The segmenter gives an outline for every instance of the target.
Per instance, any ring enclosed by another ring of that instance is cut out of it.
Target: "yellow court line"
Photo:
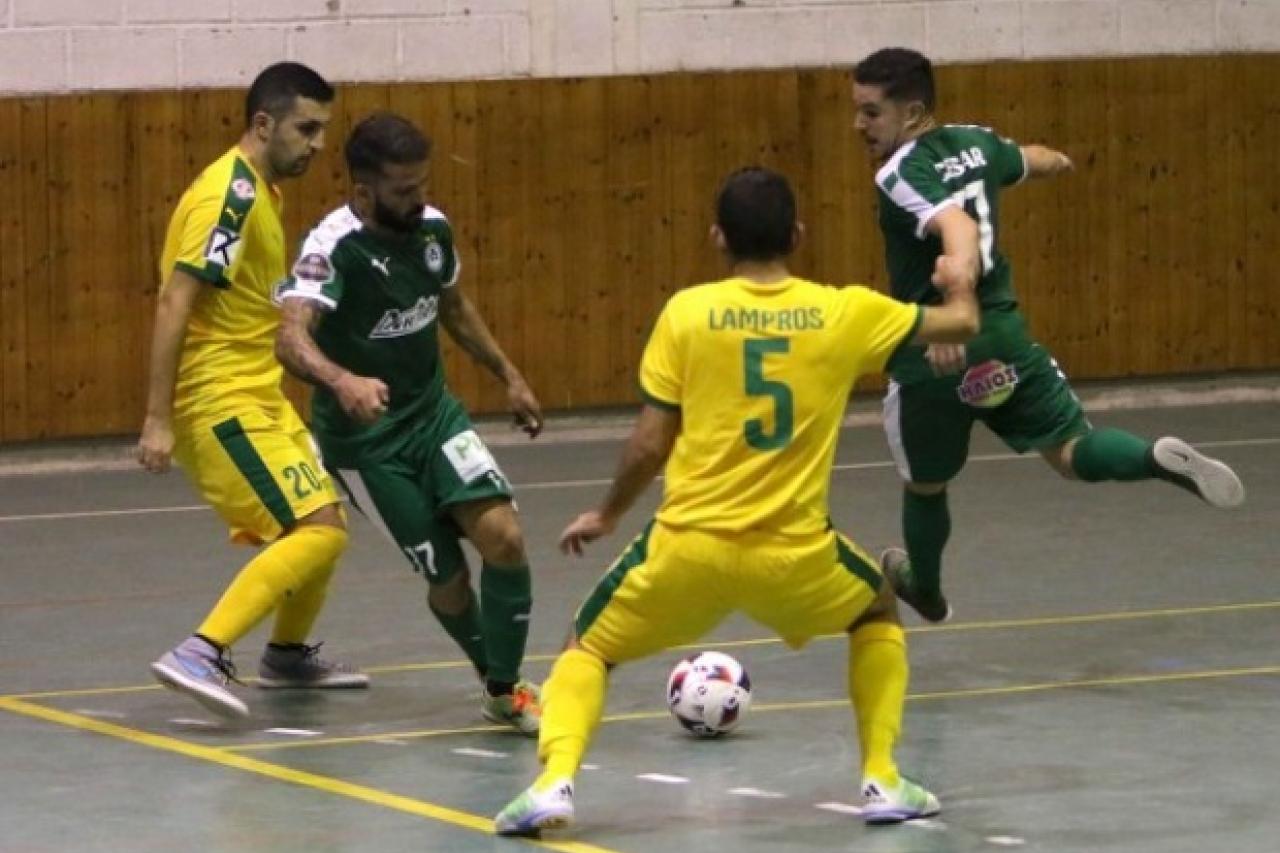
[[[430,819],[488,835],[492,834],[492,819],[335,778],[279,765],[162,735],[154,734],[39,705],[10,697],[0,697],[0,709],[52,723],[95,733],[203,761]],[[607,848],[576,842],[558,842],[520,839],[537,847],[567,853],[617,853]]]
[[[1206,615],[1280,608],[1280,600],[1267,601],[1102,613],[957,623],[906,628],[908,634],[928,635],[937,633],[1047,627],[1184,616]],[[106,695],[149,691],[162,689],[159,684],[61,690],[13,694],[11,698],[32,699]],[[370,674],[411,672],[472,667],[466,659],[420,663],[398,664],[370,667],[365,670]],[[672,647],[672,651],[734,648],[781,644],[781,640],[775,637],[731,641],[702,642]],[[547,662],[556,660],[559,653],[526,655],[525,662]],[[844,638],[846,634],[824,634],[814,638],[814,642]],[[246,679],[251,684],[255,679]]]
[[[1068,681],[971,688],[910,694],[906,698],[911,701],[994,696],[1094,687],[1108,687],[1247,676],[1280,674],[1280,665],[1174,673],[1140,674]],[[419,739],[456,735],[510,731],[498,726],[477,726],[462,728],[412,731],[270,743],[243,744],[216,748],[220,751],[239,753],[273,751],[366,743],[380,740]],[[816,710],[848,706],[848,698],[800,702],[752,705],[751,714],[787,711]],[[603,723],[643,721],[668,718],[668,711],[650,711],[611,715],[602,718]]]

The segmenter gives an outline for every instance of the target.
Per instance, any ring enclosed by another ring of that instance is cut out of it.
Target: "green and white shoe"
[[[494,696],[482,687],[481,696],[481,712],[483,717],[490,722],[510,726],[527,737],[537,737],[540,731],[541,711],[539,686],[527,681],[520,681],[515,685],[512,694]]]
[[[863,799],[862,814],[865,823],[874,825],[897,823],[909,820],[933,816],[940,812],[940,802],[931,792],[902,776],[895,787],[871,777],[863,779],[862,793]]]
[[[571,826],[574,818],[573,789],[572,779],[565,779],[556,782],[544,791],[539,792],[532,787],[528,788],[502,810],[495,818],[495,833],[504,836],[525,836],[536,837],[545,829],[561,829]]]

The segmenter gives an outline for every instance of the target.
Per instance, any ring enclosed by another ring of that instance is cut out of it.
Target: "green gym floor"
[[[1280,403],[1108,412],[1094,420],[1149,435],[1176,433],[1236,466],[1250,493],[1244,509],[1219,512],[1162,483],[1086,485],[1060,482],[1038,458],[1017,459],[978,429],[971,463],[952,491],[954,531],[944,576],[956,613],[953,623],[927,629],[909,617],[912,679],[900,755],[902,766],[940,795],[944,812],[936,819],[895,827],[865,828],[857,816],[857,745],[844,688],[845,641],[826,637],[793,654],[754,625],[735,618],[700,645],[737,655],[752,675],[755,703],[738,733],[721,741],[692,741],[666,713],[663,684],[677,651],[615,671],[604,723],[579,778],[577,828],[539,843],[491,837],[490,818],[536,771],[534,743],[480,720],[472,674],[425,609],[423,582],[363,518],[317,631],[327,654],[360,664],[373,675],[370,691],[291,694],[240,688],[255,714],[243,727],[217,724],[192,701],[153,685],[146,665],[193,629],[248,552],[225,544],[224,531],[176,473],[158,478],[128,471],[0,477],[0,851],[519,851],[911,851],[1274,851],[1280,848],[1280,813],[1273,800],[1280,778]],[[597,544],[584,561],[562,558],[554,548],[562,524],[599,498],[618,452],[617,441],[539,443],[494,448],[517,490],[536,579],[528,676],[543,679],[576,604],[653,507],[657,488],[612,540]],[[856,427],[843,436],[831,497],[836,524],[873,552],[897,540],[899,488],[880,430]],[[254,673],[261,632],[237,649],[242,673]]]

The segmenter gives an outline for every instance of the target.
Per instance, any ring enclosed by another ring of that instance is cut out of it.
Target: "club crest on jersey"
[[[994,359],[971,367],[965,373],[957,390],[960,400],[968,405],[978,408],[995,408],[1006,402],[1013,393],[1019,382],[1019,377],[1015,367]]]
[[[424,257],[425,263],[429,271],[433,274],[438,274],[443,270],[444,264],[444,255],[443,250],[439,243],[432,239],[427,243],[424,252]]]
[[[239,199],[243,201],[248,201],[255,198],[256,192],[252,182],[245,178],[235,178],[230,185],[231,192]]]
[[[419,331],[431,324],[436,319],[438,308],[438,295],[420,297],[415,305],[407,309],[391,309],[386,311],[370,334],[370,339],[384,339],[410,335]]]

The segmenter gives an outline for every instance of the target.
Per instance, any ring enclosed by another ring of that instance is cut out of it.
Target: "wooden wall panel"
[[[327,145],[304,180],[286,184],[286,225],[292,242],[345,196],[342,142],[354,121],[374,110],[391,108],[417,121],[437,142],[431,177],[433,202],[451,216],[463,261],[463,286],[549,409],[633,403],[634,371],[653,317],[674,289],[721,274],[720,261],[707,238],[715,189],[732,169],[755,162],[784,170],[795,184],[808,234],[794,261],[797,273],[825,281],[885,284],[869,161],[853,129],[848,79],[838,72],[781,70],[725,74],[343,87]],[[1033,328],[1076,379],[1280,367],[1280,284],[1273,272],[1280,224],[1280,176],[1271,163],[1280,129],[1279,56],[1259,55],[994,64],[940,68],[940,115],[947,120],[987,124],[1021,141],[1053,143],[1077,160],[1076,175],[1017,187],[1001,199],[1002,242]],[[194,175],[235,141],[242,122],[238,90],[0,99],[0,179],[22,203],[0,213],[0,441],[130,433],[141,420],[157,258],[171,209]],[[449,383],[476,411],[500,411],[506,402],[501,386],[446,341]],[[303,404],[307,391],[295,382],[288,393]]]

